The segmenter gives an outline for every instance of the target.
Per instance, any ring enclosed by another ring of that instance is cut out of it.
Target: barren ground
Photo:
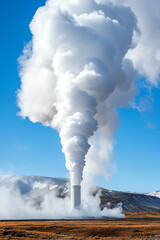
[[[138,239],[145,239],[147,240],[160,239],[160,211],[156,212],[144,212],[126,213],[126,219],[110,219],[88,220],[52,220],[46,221],[42,220],[34,221],[0,221],[0,239],[11,239],[16,240],[20,239],[29,240],[38,239],[36,240],[45,239],[45,240],[52,239],[62,239],[66,240],[71,239],[75,239],[80,240],[84,239],[88,240],[95,239],[111,239],[115,240]]]

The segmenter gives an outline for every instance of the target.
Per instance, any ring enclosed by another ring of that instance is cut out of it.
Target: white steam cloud
[[[46,126],[50,126],[59,132],[66,160],[66,167],[70,171],[71,183],[73,185],[80,184],[84,176],[85,183],[92,180],[100,173],[108,176],[105,171],[108,166],[109,160],[112,156],[113,144],[112,137],[118,125],[118,115],[116,109],[123,106],[127,106],[129,101],[133,100],[133,97],[136,91],[135,82],[140,76],[145,76],[153,85],[158,85],[160,68],[160,49],[159,44],[160,36],[158,27],[160,2],[155,0],[153,5],[149,0],[122,1],[116,0],[87,0],[83,1],[77,0],[48,0],[44,6],[38,9],[30,25],[30,27],[33,37],[31,42],[25,47],[23,56],[19,59],[21,67],[20,69],[21,85],[18,95],[18,104],[20,108],[20,114],[23,118],[27,117],[33,122],[40,122]],[[155,8],[157,11],[155,15]]]
[[[62,181],[63,183],[63,179],[58,180],[58,178],[54,183],[54,179],[44,178],[45,177],[23,176],[13,176],[9,175],[0,177],[0,220],[9,219],[51,219],[74,218],[99,217],[103,216],[108,217],[118,217],[123,218],[125,214],[122,214],[122,207],[120,203],[115,209],[105,208],[100,212],[100,192],[94,197],[87,193],[86,198],[82,200],[81,211],[74,209],[74,210],[70,208],[70,199],[68,195],[64,198],[57,197],[57,193],[63,192],[63,195],[67,190],[67,183],[63,187],[59,185]],[[57,190],[58,184],[60,189]]]
[[[71,211],[70,204],[70,197],[62,198],[57,198],[55,191],[52,191],[44,195],[42,203],[40,208],[36,207],[31,200],[33,196],[29,195],[21,195],[18,189],[7,188],[5,187],[1,187],[0,190],[1,197],[0,202],[0,220],[9,219],[61,219],[78,218],[97,217],[95,218],[101,217],[122,218],[126,217],[122,213],[122,208],[121,204],[117,205],[114,209],[104,208],[101,212],[99,207],[100,201],[99,195],[94,197],[89,195],[87,197],[87,201],[82,202],[81,211],[75,209]]]
[[[131,61],[124,58],[129,49],[132,48],[132,40],[134,32],[137,30],[136,19],[131,9],[125,7],[112,5],[107,3],[103,5],[96,2],[88,0],[82,3],[82,1],[60,1],[49,0],[44,7],[38,9],[30,25],[33,36],[31,47],[25,48],[23,57],[20,59],[22,66],[20,75],[22,83],[18,96],[18,103],[21,110],[20,114],[23,118],[27,117],[34,122],[39,122],[58,130],[60,135],[64,153],[66,158],[66,167],[70,171],[71,181],[73,185],[80,184],[82,180],[83,170],[85,163],[85,158],[90,147],[89,140],[94,135],[97,130],[101,138],[109,134],[112,135],[114,126],[117,122],[115,108],[124,101],[128,100],[128,92],[132,91],[135,75]],[[122,97],[124,99],[119,102]]]
[[[139,33],[135,34],[133,41],[136,45],[134,49],[128,51],[127,57],[132,61],[134,66],[139,72],[141,76],[146,77],[148,81],[155,86],[159,85],[160,76],[159,78],[160,70],[160,29],[159,25],[160,21],[160,16],[159,12],[160,6],[160,0],[154,0],[153,1],[147,0],[133,0],[135,1],[129,0],[98,0],[102,3],[109,2],[115,4],[113,5],[118,5],[129,6],[135,14],[138,22]]]

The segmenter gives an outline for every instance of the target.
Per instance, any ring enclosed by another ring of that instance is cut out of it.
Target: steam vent
[[[81,203],[81,186],[79,185],[73,185],[71,188],[71,205],[72,209],[78,209],[80,207]]]

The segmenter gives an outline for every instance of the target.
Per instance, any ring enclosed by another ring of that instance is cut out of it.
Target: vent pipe
[[[79,185],[74,185],[72,186],[71,187],[71,203],[72,209],[78,209],[80,207],[81,203],[81,186]]]

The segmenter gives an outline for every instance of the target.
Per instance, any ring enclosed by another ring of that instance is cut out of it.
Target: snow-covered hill
[[[13,175],[9,175],[7,176],[0,176],[0,188],[3,187],[7,187],[15,189],[18,189],[22,195],[33,194],[37,195],[35,194],[41,193],[39,194],[44,194],[50,191],[56,190],[58,194],[64,194],[69,191],[67,186],[69,182],[68,179],[62,178],[40,177],[42,176],[29,176]]]
[[[103,191],[102,189],[101,200],[101,205],[105,207],[108,201],[110,206],[111,207],[115,207],[117,203],[121,202],[122,204],[123,211],[149,211],[160,210],[160,198],[157,197],[144,194],[134,193],[123,192],[115,191],[109,191],[104,189]]]
[[[16,192],[17,196],[22,196],[25,202],[28,203],[28,202],[37,209],[40,209],[43,204],[44,197],[53,192],[56,195],[57,199],[61,199],[70,196],[69,186],[70,188],[69,180],[61,178],[54,178],[35,176],[0,176],[0,191],[1,195],[5,198],[4,194],[8,194],[5,189],[9,189],[10,194],[7,196],[11,197],[12,193]],[[100,192],[100,196],[101,208],[102,209],[106,207],[113,208],[117,206],[117,204],[122,203],[122,207],[124,211],[131,211],[160,210],[160,192],[156,192],[148,194],[149,195],[143,194],[131,193],[115,191],[111,191],[97,187],[91,190],[91,195],[95,195]],[[1,199],[0,202],[1,205]]]
[[[147,195],[154,196],[160,198],[160,191],[154,191],[150,193]]]

